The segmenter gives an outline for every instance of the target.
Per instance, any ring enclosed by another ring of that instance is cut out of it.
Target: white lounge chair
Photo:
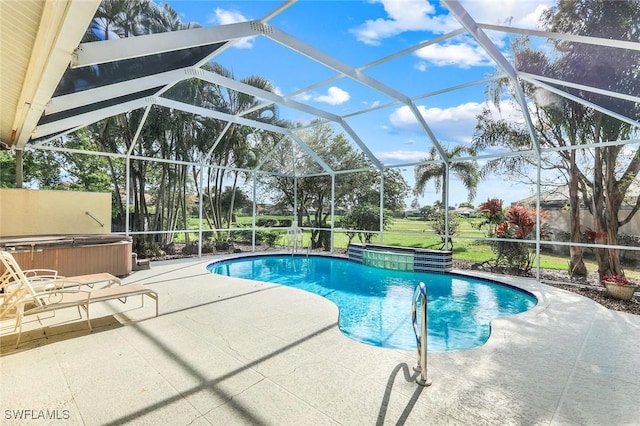
[[[119,279],[110,282],[106,287],[88,290],[81,290],[78,282],[73,282],[74,288],[64,287],[64,279],[58,281],[50,280],[44,286],[42,281],[34,281],[41,286],[38,292],[20,267],[10,263],[13,258],[10,253],[2,251],[0,255],[0,259],[9,272],[5,277],[3,283],[4,292],[0,301],[0,320],[15,318],[14,330],[18,330],[16,349],[19,345],[22,331],[23,318],[29,315],[36,315],[47,312],[54,312],[59,309],[75,307],[82,317],[81,308],[86,312],[89,330],[92,330],[90,319],[89,308],[91,303],[100,302],[117,299],[124,303],[129,296],[141,295],[143,306],[145,294],[156,302],[156,316],[158,316],[158,294],[142,284],[134,284],[122,285]]]

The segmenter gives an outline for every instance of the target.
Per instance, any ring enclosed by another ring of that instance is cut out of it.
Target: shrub
[[[235,242],[246,244],[251,244],[253,233],[251,229],[247,229],[245,230],[236,230],[231,232],[231,240]],[[261,233],[258,231],[256,231],[256,242],[258,245],[259,241],[258,236]]]
[[[186,245],[185,246],[182,251],[182,255],[189,256],[198,254],[198,241],[196,241]],[[202,245],[202,253],[214,253],[214,244],[210,241],[205,241]]]
[[[278,226],[283,227],[291,227],[292,225],[292,219],[281,219]]]
[[[453,249],[453,244],[450,238],[448,243],[446,240],[445,233],[447,227],[445,225],[445,218],[444,214],[438,214],[430,225],[430,226],[440,237],[442,245],[439,250],[441,250],[450,245],[451,249]],[[459,214],[454,213],[450,213],[448,223],[448,233],[449,237],[450,237],[456,234],[460,225],[462,218]]]
[[[260,227],[274,227],[278,225],[278,220],[274,219],[269,219],[261,218],[256,220],[256,225]]]
[[[278,232],[272,231],[265,231],[267,232],[262,232],[262,239],[267,246],[269,247],[273,247],[278,239],[280,235]]]
[[[479,209],[484,219],[483,224],[490,226],[489,236],[498,238],[514,240],[531,240],[536,230],[536,219],[537,211],[520,205],[512,206],[504,216],[502,209],[502,199],[491,199],[481,205]],[[493,241],[489,243],[496,257],[493,262],[493,267],[505,267],[511,269],[520,274],[525,274],[529,273],[533,264],[534,256],[528,245],[522,242],[504,240],[506,241]],[[540,211],[541,220],[547,217],[546,211]],[[544,237],[545,230],[541,227],[541,237]]]
[[[140,259],[149,258],[160,257],[165,255],[165,251],[161,250],[157,242],[151,242],[143,235],[133,235],[132,251],[135,252]]]

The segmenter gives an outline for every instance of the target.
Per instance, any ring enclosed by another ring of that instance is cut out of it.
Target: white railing
[[[303,231],[301,228],[293,227],[286,230],[286,241],[287,249],[290,249],[292,254],[297,252],[298,248],[303,249]]]
[[[418,356],[417,364],[414,370],[421,373],[416,379],[417,383],[422,386],[430,386],[432,383],[427,374],[427,300],[426,285],[422,282],[420,282],[414,292],[412,307],[412,319],[414,331],[416,339]],[[417,305],[420,298],[421,304],[421,311],[420,313],[421,321],[420,331],[418,325]]]

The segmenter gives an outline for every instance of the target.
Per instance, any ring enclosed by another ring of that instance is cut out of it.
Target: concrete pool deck
[[[432,386],[424,388],[415,384],[416,353],[369,346],[349,339],[337,328],[338,308],[324,298],[292,288],[212,275],[205,268],[215,257],[152,262],[150,270],[138,271],[125,278],[124,283],[142,282],[159,293],[160,316],[156,318],[153,303],[147,300],[141,309],[139,297],[130,298],[125,306],[116,301],[91,306],[94,330],[91,334],[74,309],[60,310],[44,329],[28,324],[17,351],[10,321],[0,323],[0,403],[2,424],[73,424],[96,425],[138,424],[205,425],[315,425],[449,424],[640,425],[640,316],[610,311],[589,299],[526,279],[500,276],[501,281],[528,289],[540,299],[532,311],[492,322],[492,336],[484,346],[469,351],[429,354],[428,363]]]

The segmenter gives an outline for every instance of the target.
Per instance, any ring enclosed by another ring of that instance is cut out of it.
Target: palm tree
[[[240,92],[218,85],[208,85],[204,100],[210,108],[232,115],[243,114],[245,118],[271,123],[278,121],[278,110],[274,104],[267,104],[264,108],[254,109],[262,102],[257,98],[248,94]],[[255,162],[248,139],[256,130],[250,127],[232,124],[227,130],[212,155],[212,160],[217,166],[228,167],[245,168]],[[235,193],[241,173],[236,170],[230,172],[224,168],[211,168],[209,175],[209,207],[212,213],[215,228],[220,229],[223,225],[223,221],[227,220],[227,227],[230,227],[234,201],[232,197],[230,212],[226,219],[223,215],[222,200],[221,196],[230,174],[232,181],[232,195]],[[239,80],[243,83],[267,91],[273,92],[275,88],[269,81],[262,77],[256,76],[250,76]],[[232,72],[218,64],[214,63],[202,67],[205,69],[231,79],[235,78]],[[215,133],[219,134],[227,123],[214,120]],[[213,136],[209,141],[217,139]],[[242,114],[249,109],[251,112]]]
[[[426,186],[430,181],[434,181],[436,192],[439,192],[442,188],[442,206],[446,206],[446,197],[448,188],[448,184],[446,172],[446,164],[441,160],[440,156],[435,147],[432,147],[424,161],[429,163],[416,166],[415,171],[415,179],[416,181],[414,191],[415,195],[423,195]],[[473,201],[480,178],[479,170],[476,163],[471,161],[465,161],[463,162],[453,162],[449,164],[449,172],[460,179],[468,192],[468,198],[469,202]],[[444,152],[448,159],[459,157],[464,154],[474,155],[472,149],[463,145],[458,145],[450,150],[444,149]],[[441,161],[436,164],[432,161]]]

